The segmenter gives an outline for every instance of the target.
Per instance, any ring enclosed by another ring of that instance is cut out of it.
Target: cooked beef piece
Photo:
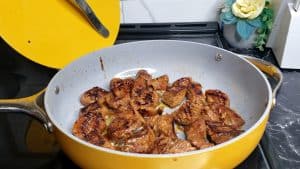
[[[173,138],[162,136],[157,138],[156,137],[155,144],[154,148],[152,152],[154,154],[166,154],[186,152],[196,150],[196,148],[192,146],[190,142],[176,138],[175,139]]]
[[[204,111],[201,112],[203,113],[201,113],[204,120],[209,121],[215,122],[219,122],[221,120],[220,113],[219,115],[218,111],[216,111],[218,106],[220,105],[217,104],[206,104],[208,105],[204,106]]]
[[[138,117],[133,115],[134,116],[117,116],[110,124],[107,129],[107,134],[109,138],[113,141],[117,149],[121,150],[122,151],[132,152],[143,153],[147,153],[151,151],[153,147],[155,136],[152,130]]]
[[[219,90],[206,90],[205,94],[206,98],[206,101],[209,103],[219,104],[224,105],[229,107],[230,106],[230,102],[229,98],[226,94]]]
[[[108,137],[112,140],[117,141],[125,140],[131,138],[131,137],[135,137],[143,135],[147,133],[146,127],[147,129],[147,127],[143,121],[141,121],[141,119],[134,115],[130,116],[130,115],[126,116],[119,116],[115,117],[108,127],[107,130]]]
[[[149,84],[151,83],[152,77],[148,72],[144,70],[140,70],[140,72],[139,70],[136,76],[136,80],[135,78],[133,86],[131,96],[134,97],[137,95],[139,95],[140,91],[145,89],[148,88]]]
[[[172,85],[173,87],[177,87],[188,88],[192,81],[193,80],[189,77],[182,77],[184,78],[177,79]]]
[[[187,101],[190,103],[189,107],[190,111],[194,113],[194,114],[198,113],[202,113],[204,111],[206,104],[207,104],[205,100],[205,96],[203,95],[195,95],[193,98],[193,99]]]
[[[150,128],[146,128],[147,133],[144,134],[144,135],[128,138],[130,139],[119,141],[121,142],[116,142],[116,148],[119,150],[127,152],[142,153],[151,153],[152,150],[154,146],[155,136],[153,132]]]
[[[185,97],[186,93],[186,89],[182,88],[168,88],[166,92],[165,91],[162,97],[162,102],[169,106],[169,107],[173,108],[181,104]]]
[[[110,93],[106,95],[105,100],[108,106],[113,109],[118,110],[119,112],[128,110],[129,108],[130,110],[130,99],[129,95],[127,95],[123,97],[117,97],[115,96],[111,93]]]
[[[145,70],[139,70],[136,75],[136,79],[144,79],[145,81],[149,81],[150,82],[152,78],[152,76]]]
[[[131,90],[133,87],[134,81],[135,80],[131,78],[123,79],[117,78],[113,78],[110,83],[110,88],[112,92],[115,96],[119,98],[124,97],[127,95],[130,95]]]
[[[162,97],[162,102],[169,106],[169,107],[173,108],[181,104],[184,99],[187,92],[187,89],[191,82],[191,78],[185,77],[186,78],[181,78],[175,81],[172,85],[172,86],[167,88],[166,93],[165,91]]]
[[[144,108],[139,108],[135,110],[144,117],[146,117],[156,115],[159,113],[158,109],[156,109],[152,107],[142,107]]]
[[[200,83],[192,82],[188,87],[187,94],[187,98],[188,100],[192,100],[197,99],[194,97],[200,96],[204,97],[202,91],[202,87]]]
[[[145,119],[148,126],[150,126],[151,130],[152,128],[156,136],[160,136],[162,135],[167,137],[176,138],[176,135],[174,129],[173,120],[173,116],[168,114],[166,115],[158,115],[149,117]]]
[[[104,96],[109,92],[101,88],[97,87],[93,87],[93,88],[83,93],[83,94],[80,98],[80,100],[81,104],[85,106],[91,104],[91,103],[95,103],[96,101],[101,102],[103,102],[105,97]]]
[[[135,79],[131,94],[131,99],[130,103],[133,108],[135,111],[143,116],[150,116],[158,114],[157,107],[159,104],[159,96],[150,86],[152,78],[150,74],[149,74],[144,70],[140,70],[137,74],[136,79]]]
[[[202,119],[197,119],[197,120],[193,122],[193,123],[189,125],[184,127],[184,130],[188,141],[190,141],[192,145],[196,147],[197,149],[201,149],[209,147],[215,145],[211,143],[207,140],[207,128],[204,120]]]
[[[77,136],[79,138],[89,142],[93,144],[102,146],[102,145],[106,144],[107,140],[104,138],[103,133],[105,132],[106,126],[105,122],[101,114],[96,112],[90,111],[88,112],[81,113],[79,117],[74,124],[72,131],[73,135]]]
[[[201,112],[195,112],[190,110],[191,103],[188,101],[186,101],[179,109],[174,112],[173,111],[175,121],[179,124],[184,125],[189,125],[195,121],[196,120],[203,117],[201,117]]]
[[[219,144],[229,140],[237,136],[243,132],[242,130],[239,130],[232,127],[224,124],[225,123],[219,122],[206,122],[206,123],[208,127],[208,134],[210,137],[211,141],[212,141],[217,144]]]
[[[245,121],[242,119],[240,115],[239,115],[233,110],[228,107],[221,105],[217,105],[219,106],[216,106],[214,111],[216,111],[219,115],[222,122],[226,125],[233,127],[233,128],[238,129],[245,124]]]
[[[149,90],[149,88],[141,90],[140,89],[139,93],[136,93],[136,95],[132,97],[132,99],[131,104],[135,111],[136,111],[142,115],[143,116],[150,116],[158,114],[158,110],[157,108],[160,103],[159,100],[159,96],[157,92]]]
[[[94,103],[90,104],[81,109],[80,114],[85,114],[90,112],[94,113],[98,113],[102,115],[102,117],[109,116],[113,114],[114,113],[113,110],[109,109],[105,104],[100,105],[97,103]]]
[[[163,75],[157,78],[153,79],[152,79],[150,87],[151,85],[153,89],[156,90],[160,90],[165,91],[167,89],[169,81],[169,77],[167,75]]]

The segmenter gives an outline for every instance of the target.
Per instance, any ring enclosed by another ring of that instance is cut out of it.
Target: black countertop
[[[270,164],[271,164],[272,168],[278,168],[293,169],[300,168],[300,71],[283,70],[284,80],[280,90],[277,96],[277,103],[275,108],[271,113],[269,121],[267,126],[266,133],[262,140],[262,145],[263,145]]]

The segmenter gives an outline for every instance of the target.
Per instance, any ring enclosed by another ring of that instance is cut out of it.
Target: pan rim
[[[90,143],[80,139],[69,133],[65,129],[60,126],[51,113],[48,113],[50,109],[49,105],[47,104],[49,96],[50,91],[46,88],[44,103],[47,114],[49,118],[57,130],[58,130],[72,140],[78,143],[98,151],[102,151],[106,153],[117,155],[133,157],[142,158],[173,158],[189,156],[197,154],[200,154],[217,150],[227,146],[234,143],[239,140],[245,137],[251,133],[267,118],[270,113],[272,105],[272,91],[271,86],[269,82],[265,76],[257,67],[247,60],[239,55],[230,51],[214,46],[202,43],[194,42],[179,40],[141,40],[143,41],[138,41],[120,44],[101,49],[102,50],[109,50],[115,46],[124,46],[137,44],[144,43],[156,43],[160,42],[165,43],[169,43],[174,42],[178,43],[195,44],[201,46],[205,46],[223,51],[224,52],[230,53],[233,57],[237,57],[246,62],[253,68],[255,69],[257,73],[261,76],[267,86],[268,92],[268,101],[266,107],[264,111],[258,120],[248,129],[244,132],[238,136],[231,139],[223,143],[210,147],[199,150],[192,151],[180,153],[170,154],[146,154],[126,152],[119,151],[106,148],[99,146],[94,145]],[[87,57],[100,50],[96,50],[98,51],[91,52],[77,59],[70,63],[58,72],[51,80],[48,86],[51,86],[55,78],[55,77],[59,76],[60,72],[66,68],[72,66],[73,62],[78,62],[85,57]]]

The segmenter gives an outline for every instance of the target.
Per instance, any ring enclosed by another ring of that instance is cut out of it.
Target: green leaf
[[[237,22],[236,29],[237,27],[237,31],[241,38],[245,40],[248,40],[251,35],[252,35],[255,30],[255,29],[256,28],[251,25],[247,23],[248,22],[244,20],[240,20]]]
[[[262,21],[267,21],[268,17],[267,16],[263,16]]]

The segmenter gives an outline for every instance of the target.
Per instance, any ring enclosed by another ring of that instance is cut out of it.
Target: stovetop
[[[20,113],[8,114],[10,113],[0,112],[0,167],[8,169],[28,169],[48,168],[52,169],[77,168],[59,148],[55,141],[53,135],[47,133],[37,121]],[[209,44],[237,52],[254,56],[276,63],[271,49],[267,49],[264,53],[256,50],[242,50],[231,48],[221,35],[219,27],[216,22],[207,22],[203,23],[194,23],[138,24],[127,24],[121,26],[119,35],[116,44],[139,40],[162,39],[171,39],[191,41]],[[31,95],[46,87],[49,81],[57,71],[57,70],[44,67],[26,59],[12,49],[1,39],[0,40],[0,98],[17,98]],[[273,142],[274,133],[272,129],[267,128],[267,130],[262,141],[248,158],[236,168],[241,169],[262,169],[279,168],[284,165],[287,168],[295,168],[299,163],[297,161],[299,156],[292,156],[295,160],[290,163],[281,163],[279,158],[276,154],[279,145],[281,150],[287,144],[277,144],[277,142]],[[290,154],[281,153],[281,157],[290,157]],[[278,118],[279,116],[273,118],[271,113],[271,121]],[[275,110],[281,112],[280,107],[279,110]],[[276,134],[280,137],[280,133]],[[292,151],[298,153],[300,151]],[[290,74],[290,71],[285,72]]]

